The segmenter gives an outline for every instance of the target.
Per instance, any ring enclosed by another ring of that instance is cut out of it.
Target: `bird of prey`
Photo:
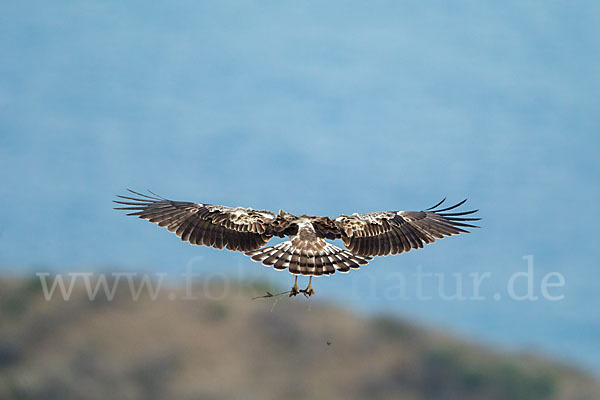
[[[132,194],[118,197],[114,202],[122,206],[115,209],[132,211],[126,215],[136,216],[164,227],[189,243],[242,252],[253,260],[278,270],[287,270],[296,277],[289,295],[294,296],[302,292],[307,297],[313,294],[312,277],[350,271],[368,263],[374,257],[400,253],[423,247],[441,238],[468,232],[465,228],[478,228],[469,223],[480,219],[469,216],[479,210],[458,211],[454,210],[465,203],[466,199],[450,207],[439,208],[446,199],[423,211],[393,211],[346,215],[341,215],[336,218],[302,215],[296,215],[280,210],[278,214],[265,210],[169,200],[152,193],[148,195],[128,190]],[[299,291],[297,282],[299,275],[311,276],[307,288]],[[273,236],[290,239],[273,246],[264,247]],[[347,249],[339,248],[325,240],[341,239]]]

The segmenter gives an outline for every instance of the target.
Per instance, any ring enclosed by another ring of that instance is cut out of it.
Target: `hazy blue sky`
[[[450,2],[378,1],[372,2],[180,1],[155,4],[139,1],[122,2],[24,1],[3,3],[0,24],[0,166],[2,172],[0,224],[0,269],[5,272],[66,271],[113,269],[163,271],[180,274],[193,256],[205,257],[196,270],[208,273],[218,269],[234,275],[239,268],[287,287],[292,277],[257,265],[240,255],[184,245],[170,233],[112,211],[111,199],[127,187],[152,190],[171,198],[320,215],[428,207],[446,195],[453,202],[468,196],[470,205],[481,209],[483,229],[465,237],[447,239],[423,251],[376,260],[363,270],[316,281],[317,294],[366,311],[398,312],[488,341],[547,350],[600,369],[599,275],[597,246],[600,106],[600,2]],[[558,271],[566,277],[565,300],[556,302],[485,301],[481,302],[389,301],[382,298],[390,271],[414,272],[419,265],[429,272],[493,272],[488,294],[504,286],[510,275],[527,267],[523,255],[534,254],[537,286],[544,273]],[[378,282],[374,296],[352,296],[348,290],[349,282],[361,282]]]

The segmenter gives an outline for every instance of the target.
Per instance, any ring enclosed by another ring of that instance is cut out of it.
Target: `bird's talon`
[[[310,297],[315,293],[314,289],[311,288],[313,287],[311,287],[298,291],[301,293],[306,297]]]
[[[298,287],[297,280],[298,282],[298,278],[296,275],[295,280],[295,282],[289,293],[289,297],[293,297],[300,293],[299,289],[298,291]]]
[[[309,297],[315,293],[315,292],[312,286],[312,275],[309,280],[309,283],[307,287],[302,291],[305,296],[305,297]]]

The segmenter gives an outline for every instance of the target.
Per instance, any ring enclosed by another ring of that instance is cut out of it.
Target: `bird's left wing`
[[[265,245],[273,235],[270,223],[275,219],[275,215],[269,211],[262,211],[239,207],[235,208],[223,206],[170,200],[154,195],[145,195],[129,190],[133,194],[139,197],[117,196],[121,199],[113,202],[126,206],[114,209],[134,211],[126,215],[136,216],[165,227],[183,240],[193,244],[213,247],[221,249],[226,246],[228,250],[239,251],[243,252],[257,249]]]
[[[477,228],[467,222],[479,220],[479,218],[464,217],[479,210],[474,210],[459,212],[448,212],[467,202],[465,200],[453,206],[442,209],[436,209],[445,201],[443,201],[424,211],[401,211],[379,212],[348,216],[343,215],[333,220],[342,233],[342,239],[345,245],[351,253],[361,256],[383,256],[391,254],[398,254],[412,249],[421,248],[439,238],[468,232],[465,228]]]

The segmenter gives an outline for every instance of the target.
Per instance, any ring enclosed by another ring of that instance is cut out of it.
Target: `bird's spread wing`
[[[145,195],[129,190],[134,195],[139,197],[120,196],[116,203],[124,206],[115,209],[133,211],[127,215],[137,216],[166,228],[184,240],[192,244],[209,246],[221,249],[226,246],[228,250],[241,251],[250,251],[264,246],[273,235],[270,223],[275,219],[275,215],[269,211],[260,211],[247,208],[233,208],[224,206],[178,201],[173,201],[154,195]]]
[[[465,200],[453,206],[442,209],[436,209],[445,201],[444,200],[425,211],[406,211],[376,212],[364,214],[338,217],[334,221],[341,231],[344,244],[353,254],[361,256],[382,256],[392,254],[397,254],[417,248],[423,248],[424,244],[432,243],[436,239],[468,232],[465,228],[477,228],[467,222],[479,220],[479,218],[464,217],[479,211],[474,210],[459,212],[448,212],[467,202]]]

